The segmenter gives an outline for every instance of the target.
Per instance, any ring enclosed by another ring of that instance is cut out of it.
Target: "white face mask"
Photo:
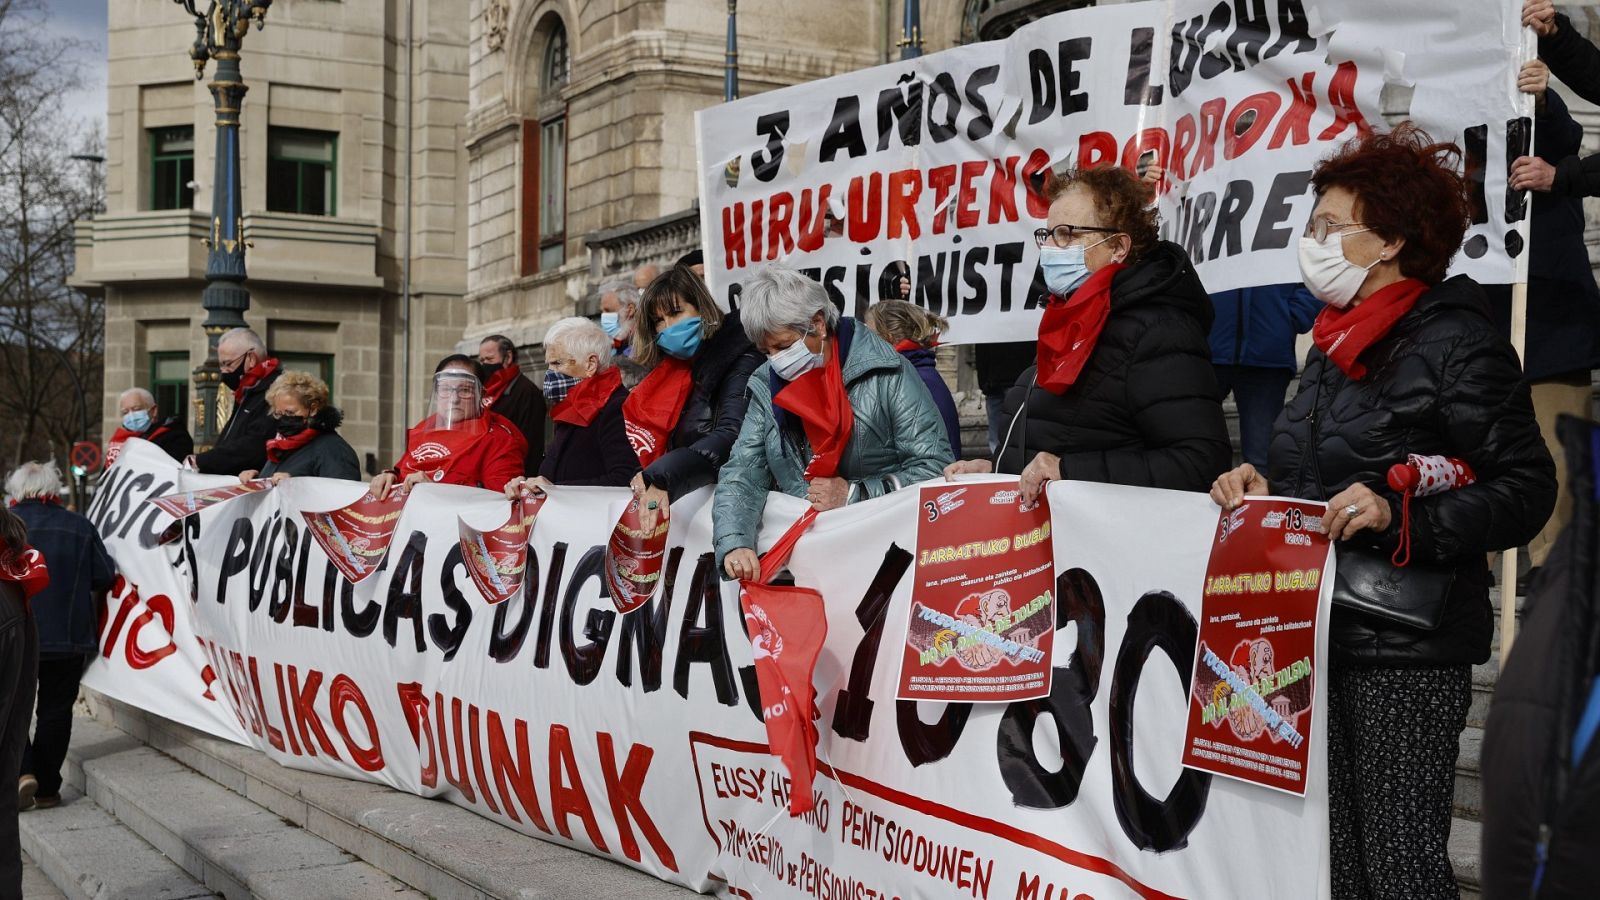
[[[1363,285],[1371,269],[1383,260],[1382,255],[1366,266],[1357,265],[1346,258],[1342,245],[1342,238],[1347,234],[1358,234],[1371,229],[1362,229],[1358,231],[1329,233],[1325,242],[1320,243],[1312,236],[1302,236],[1299,241],[1298,257],[1303,282],[1310,292],[1321,301],[1337,308],[1346,308]]]
[[[768,358],[773,372],[786,381],[791,381],[822,363],[823,358],[821,354],[810,351],[802,337]]]

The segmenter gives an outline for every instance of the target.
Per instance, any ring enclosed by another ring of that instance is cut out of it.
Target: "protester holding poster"
[[[433,379],[433,411],[407,433],[407,450],[395,467],[376,476],[371,483],[372,496],[383,500],[398,481],[407,489],[422,481],[483,487],[495,491],[502,490],[508,480],[520,474],[527,448],[525,439],[510,422],[483,406],[477,361],[457,353],[439,362]]]
[[[1021,473],[1024,501],[1032,502],[1045,482],[1062,478],[1184,490],[1202,490],[1230,464],[1231,449],[1210,357],[1208,334],[1214,312],[1209,298],[1182,247],[1159,239],[1148,185],[1123,168],[1109,165],[1071,172],[1054,180],[1048,190],[1048,227],[1036,232],[1041,266],[1051,296],[1039,328],[1035,366],[1025,371],[1005,398],[1006,430],[998,456],[999,472]],[[990,471],[988,460],[958,462],[946,474]]]
[[[541,489],[554,485],[626,486],[638,469],[638,460],[628,442],[622,410],[628,392],[610,349],[610,339],[598,324],[581,317],[570,317],[557,321],[546,333],[544,341],[548,366],[543,387],[554,424],[553,435],[537,477],[512,479],[505,487],[508,496],[516,498],[526,486]]]
[[[1517,355],[1489,318],[1483,290],[1467,276],[1443,277],[1468,228],[1470,212],[1456,149],[1405,123],[1390,133],[1371,133],[1346,145],[1316,167],[1311,180],[1319,197],[1299,250],[1305,285],[1327,306],[1313,327],[1314,344],[1298,392],[1278,421],[1269,453],[1269,478],[1247,464],[1218,478],[1211,495],[1228,509],[1236,509],[1247,495],[1272,494],[1328,502],[1325,532],[1338,546],[1338,572],[1398,568],[1398,548],[1408,538],[1411,558],[1388,611],[1357,612],[1336,587],[1330,634],[1329,741],[1332,878],[1341,896],[1457,896],[1447,851],[1455,761],[1471,695],[1470,666],[1488,660],[1492,624],[1485,553],[1519,545],[1536,535],[1554,505],[1553,465],[1539,433]],[[1386,484],[1385,472],[1415,451],[1464,460],[1478,478],[1474,484],[1405,501]],[[1425,611],[1431,606],[1438,617],[1430,630],[1400,622],[1401,610]],[[1445,572],[1444,579],[1428,580],[1424,566]]]
[[[792,269],[770,265],[747,281],[741,310],[743,327],[754,345],[769,358],[749,379],[749,408],[731,455],[721,471],[714,502],[714,540],[718,564],[730,578],[751,579],[757,577],[756,536],[769,490],[804,498],[820,512],[885,494],[936,476],[952,459],[946,434],[934,405],[914,368],[877,335],[850,318],[841,317],[821,285]]]
[[[714,482],[735,441],[747,409],[747,380],[763,359],[742,328],[737,310],[724,314],[713,301],[700,278],[688,266],[676,265],[652,280],[639,305],[640,323],[633,334],[634,360],[651,371],[631,392],[623,406],[626,433],[643,471],[634,476],[630,486],[642,501],[641,524],[649,532],[668,504],[695,489]]]

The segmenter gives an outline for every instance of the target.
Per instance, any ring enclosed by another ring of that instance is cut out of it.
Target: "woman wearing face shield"
[[[755,540],[769,490],[804,498],[821,512],[880,496],[937,476],[953,456],[939,412],[913,366],[882,339],[850,318],[841,318],[821,285],[792,269],[771,265],[745,280],[739,311],[746,335],[768,359],[748,379],[748,409],[731,454],[719,474],[713,507],[714,543],[720,569],[731,579],[753,579],[759,574]]]
[[[1247,463],[1216,480],[1211,497],[1230,510],[1250,495],[1281,495],[1328,502],[1325,531],[1338,544],[1340,581],[1348,585],[1375,560],[1381,573],[1403,564],[1412,575],[1390,580],[1383,603],[1350,602],[1336,585],[1329,637],[1329,787],[1332,877],[1335,897],[1456,897],[1447,847],[1459,737],[1471,702],[1471,665],[1489,660],[1492,625],[1486,553],[1519,545],[1537,534],[1554,505],[1554,465],[1541,438],[1516,353],[1490,319],[1484,291],[1467,276],[1444,277],[1471,221],[1458,148],[1406,125],[1351,141],[1312,171],[1317,200],[1298,250],[1305,287],[1326,305],[1313,326],[1313,343],[1298,390],[1276,422],[1265,476]],[[1459,489],[1406,499],[1388,487],[1386,472],[1413,453],[1465,460],[1477,481]],[[1399,620],[1393,610],[1431,610],[1432,628]]]
[[[1050,293],[1038,333],[1036,361],[1006,394],[1004,436],[997,456],[998,472],[1020,473],[1023,501],[1032,504],[1050,480],[1069,479],[1184,490],[1203,490],[1230,465],[1231,448],[1211,362],[1208,335],[1214,313],[1211,301],[1182,247],[1159,239],[1149,186],[1121,167],[1108,166],[1070,172],[1049,184],[1047,227],[1035,232],[1044,279]],[[949,466],[947,475],[992,471],[989,460],[967,460]]]
[[[526,491],[546,489],[552,485],[605,486],[625,487],[638,469],[638,460],[628,442],[621,410],[628,393],[611,352],[611,341],[599,325],[584,317],[569,317],[552,324],[544,339],[547,367],[543,388],[555,429],[537,477],[512,479],[504,488],[511,499]]]
[[[376,476],[371,483],[372,494],[381,500],[397,485],[407,490],[421,482],[467,485],[500,492],[508,481],[520,475],[527,450],[526,438],[505,418],[483,407],[478,365],[472,358],[458,354],[442,359],[433,377],[432,412],[407,433],[407,448],[395,467]]]

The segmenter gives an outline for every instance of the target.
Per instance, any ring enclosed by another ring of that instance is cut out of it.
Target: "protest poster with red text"
[[[903,646],[898,699],[968,702],[1007,702],[1039,698],[1049,693],[1054,622],[1053,589],[1054,579],[1049,510],[1043,502],[1024,511],[1015,481],[932,484],[921,488],[912,607]]]
[[[1183,765],[1300,795],[1306,792],[1319,626],[1324,621],[1331,546],[1321,526],[1326,504],[1278,498],[1248,498],[1237,510],[1221,512],[1205,576],[1198,641],[1183,752]]]

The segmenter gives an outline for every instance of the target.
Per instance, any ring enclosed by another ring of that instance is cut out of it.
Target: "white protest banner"
[[[1463,4],[1441,0],[1399,4],[1377,0],[1165,0],[1077,9],[1043,18],[1002,41],[975,44],[741,99],[697,113],[701,223],[708,279],[719,302],[736,306],[742,282],[765,262],[780,260],[818,277],[844,312],[859,316],[906,274],[915,302],[952,320],[946,343],[1029,339],[1037,330],[1041,293],[1033,235],[1048,211],[1040,191],[1048,171],[1111,162],[1135,168],[1145,155],[1167,171],[1160,193],[1161,234],[1185,248],[1209,291],[1300,280],[1295,245],[1314,202],[1308,177],[1315,163],[1363,129],[1404,117],[1463,149],[1474,200],[1474,224],[1454,268],[1488,284],[1511,282],[1525,195],[1507,193],[1506,170],[1530,137],[1516,85],[1521,2]]]
[[[505,523],[509,502],[484,490],[424,484],[408,499],[387,561],[379,572],[352,586],[307,537],[302,514],[347,505],[365,485],[308,478],[216,505],[187,520],[179,541],[156,544],[171,518],[145,501],[155,495],[220,485],[225,479],[183,473],[155,447],[134,439],[106,476],[90,513],[124,573],[85,684],[125,702],[257,748],[286,765],[386,784],[460,805],[526,833],[598,853],[688,887],[742,897],[978,897],[982,898],[1328,896],[1325,727],[1313,728],[1305,799],[1181,768],[1184,710],[1215,508],[1205,496],[1065,482],[1050,485],[1051,533],[1058,575],[1054,669],[1047,698],[1003,704],[928,704],[894,699],[910,604],[919,492],[910,489],[819,516],[790,561],[796,581],[824,595],[829,632],[817,666],[819,761],[812,814],[793,820],[786,813],[787,773],[768,749],[736,589],[713,572],[708,490],[675,503],[659,593],[627,616],[607,596],[603,554],[629,492],[618,489],[552,489],[534,524],[522,592],[491,606],[462,565],[458,518],[479,530]],[[804,508],[799,499],[771,494],[762,531],[765,548]],[[1239,847],[1278,865],[1241,865]]]

